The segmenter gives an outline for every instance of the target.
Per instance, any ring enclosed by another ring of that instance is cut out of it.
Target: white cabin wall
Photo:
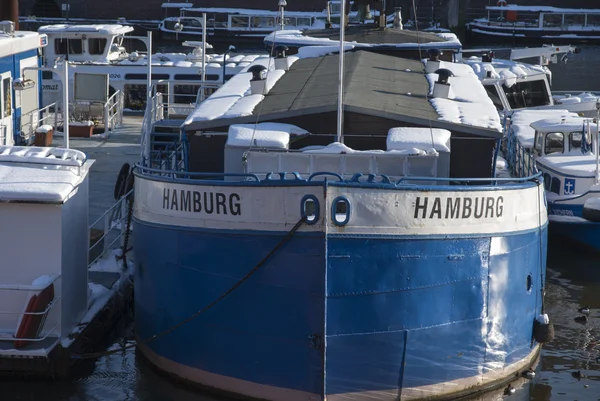
[[[68,335],[82,319],[87,311],[88,301],[88,263],[89,241],[89,220],[88,216],[89,200],[89,180],[87,176],[78,187],[76,193],[63,205],[61,219],[62,223],[62,258],[63,262],[62,291],[62,313],[61,336]]]
[[[0,230],[0,254],[2,258],[2,269],[0,269],[0,282],[4,285],[31,285],[33,280],[43,275],[61,274],[61,253],[56,251],[61,248],[61,205],[48,204],[14,203],[0,203],[0,220],[5,230]],[[0,314],[0,333],[15,334],[21,313],[25,310],[29,297],[33,294],[28,291],[1,290],[0,291],[0,311],[12,314]],[[56,322],[58,318],[55,311],[48,317],[45,327],[52,327]]]

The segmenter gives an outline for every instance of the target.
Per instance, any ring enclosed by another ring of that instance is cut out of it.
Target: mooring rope
[[[113,354],[122,352],[135,347],[140,344],[145,344],[172,332],[193,320],[203,314],[229,295],[252,276],[286,243],[287,243],[306,221],[306,217],[302,217],[271,251],[262,259],[242,278],[220,296],[207,305],[179,323],[144,340],[138,342],[127,344],[119,348],[100,352],[79,354],[71,354],[72,359],[93,359]]]

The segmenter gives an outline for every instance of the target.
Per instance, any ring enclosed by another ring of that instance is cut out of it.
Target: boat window
[[[549,191],[551,187],[551,182],[552,178],[549,173],[544,173],[543,177],[544,181],[544,187],[546,191]]]
[[[551,192],[558,194],[560,194],[561,183],[560,179],[556,177],[552,177],[551,188],[550,187]]]
[[[231,16],[231,27],[234,28],[248,28],[249,26],[249,20],[250,20],[248,16]]]
[[[130,73],[132,74],[125,74],[124,78],[127,80],[147,80],[147,74],[136,74]],[[169,74],[152,74],[152,80],[169,80],[170,78]]]
[[[251,22],[251,27],[254,28],[273,28],[275,25],[275,18],[273,17],[263,17],[260,16],[256,17],[252,17]]]
[[[564,15],[565,25],[572,26],[584,26],[585,20],[585,14],[566,14]]]
[[[506,95],[509,104],[512,109],[518,109],[526,107],[546,106],[550,104],[550,99],[547,88],[545,79],[539,79],[537,80],[525,81],[516,83],[509,88],[504,85],[502,86]]]
[[[106,46],[107,42],[107,38],[92,38],[88,39],[88,50],[89,54],[94,55],[101,55],[104,53]]]
[[[548,155],[554,153],[562,153],[564,150],[564,134],[559,132],[554,133],[550,133],[546,134],[545,147],[545,154]]]
[[[200,20],[195,18],[189,18],[181,21],[185,28],[185,26],[186,26],[194,28],[202,28],[202,24]]]
[[[311,26],[311,18],[309,17],[298,17],[297,20],[297,26]]]
[[[164,22],[164,28],[170,30],[175,30],[175,24],[177,24],[177,21],[175,20],[167,20],[165,21]]]
[[[144,84],[125,84],[124,87],[124,108],[132,110],[144,110],[146,103],[146,96],[147,98],[146,87],[148,87]],[[156,85],[156,92],[165,94],[168,96],[168,90],[167,85]],[[163,100],[168,102],[168,97]]]
[[[542,134],[536,131],[534,141],[534,154],[540,155],[542,154],[542,150],[543,136]]]
[[[544,14],[544,16],[543,23],[544,27],[560,27],[562,24],[562,19],[563,15],[561,14]]]
[[[46,80],[50,80],[53,79],[53,75],[52,71],[42,71],[42,79]]]
[[[174,85],[174,102],[182,104],[190,104],[196,102],[197,93],[201,86],[199,85]]]
[[[202,80],[202,75],[200,74],[175,74],[174,77],[175,80],[187,80],[191,81],[198,80]],[[207,81],[211,80],[216,81],[220,80],[220,76],[216,74],[206,74],[206,79]]]
[[[600,26],[600,14],[588,14],[587,17],[587,26]]]
[[[484,85],[484,87],[488,95],[488,96],[492,101],[497,110],[502,111],[504,108],[500,97],[496,87],[493,85]]]
[[[81,39],[68,39],[56,38],[55,41],[55,54],[67,54],[67,50],[69,54],[83,54],[83,45]]]
[[[284,17],[284,22],[285,26],[296,26],[296,18],[292,17]],[[277,19],[277,24],[280,25],[281,23],[281,19],[279,16]]]
[[[582,132],[572,132],[570,135],[570,149],[572,149],[581,148],[582,144],[582,140],[583,136]]]
[[[217,27],[222,27],[226,28],[228,25],[228,14],[224,13],[218,13],[214,15],[214,26]]]
[[[12,101],[11,98],[11,81],[10,77],[8,77],[3,79],[2,89],[3,93],[3,108],[2,118],[6,117],[11,116],[11,108]]]

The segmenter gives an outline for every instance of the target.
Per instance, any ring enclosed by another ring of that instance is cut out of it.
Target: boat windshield
[[[502,85],[511,109],[519,109],[527,107],[545,106],[550,104],[550,96],[544,79],[517,82],[509,88],[505,85]]]

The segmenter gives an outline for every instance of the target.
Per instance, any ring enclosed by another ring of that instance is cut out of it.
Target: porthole
[[[320,210],[318,199],[313,195],[305,195],[301,201],[301,216],[306,219],[306,223],[310,225],[314,224],[318,221],[320,214]]]
[[[336,226],[343,226],[347,224],[350,218],[350,204],[347,198],[341,196],[334,199],[332,203],[331,214],[331,218],[333,222]]]

